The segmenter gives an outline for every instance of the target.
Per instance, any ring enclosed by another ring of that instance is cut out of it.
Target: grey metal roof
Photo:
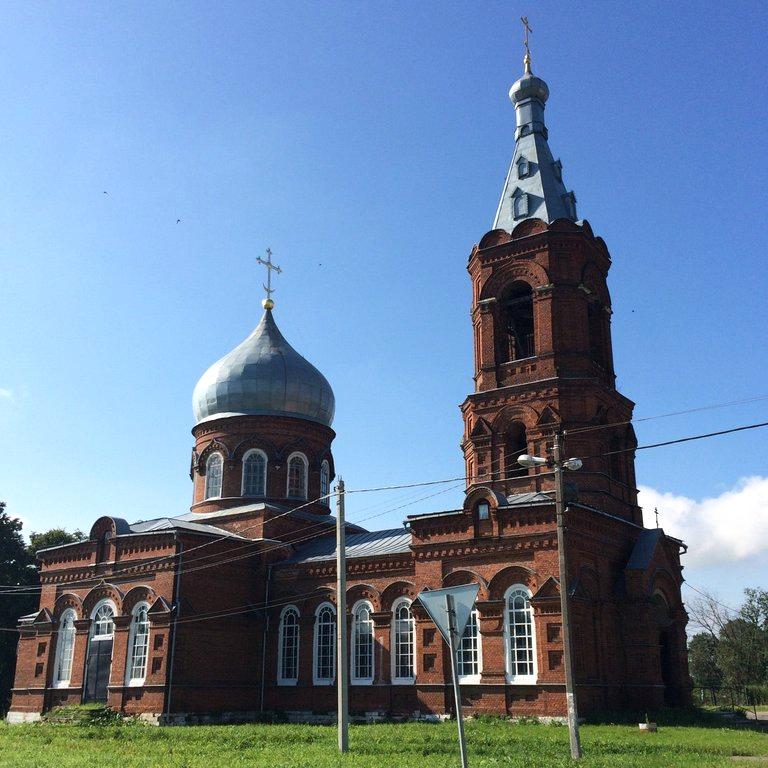
[[[177,518],[169,518],[165,517],[156,519],[136,522],[130,525],[130,534],[154,533],[163,531],[184,530],[192,532],[201,533],[230,538],[236,538],[241,539],[246,538],[221,528],[203,523],[188,522]]]
[[[198,381],[193,393],[193,408],[196,424],[210,419],[238,415],[280,415],[301,418],[331,426],[335,409],[335,398],[329,383],[317,369],[290,346],[278,329],[270,309],[267,309],[259,324],[247,339],[209,368]]]
[[[644,529],[640,534],[636,541],[628,562],[626,568],[630,570],[639,570],[644,571],[648,566],[654,554],[657,545],[663,535],[662,529]]]
[[[512,86],[509,95],[515,107],[517,124],[515,149],[492,228],[511,232],[521,221],[531,218],[537,218],[549,223],[559,218],[576,220],[575,196],[567,190],[562,180],[562,167],[560,161],[555,160],[549,148],[547,140],[548,134],[544,119],[545,103],[550,92],[544,80],[527,73]],[[515,206],[517,198],[526,196],[516,216]],[[520,162],[527,163],[527,173],[520,175],[519,166]]]
[[[514,494],[507,496],[507,506],[527,506],[539,504],[550,504],[554,503],[553,497],[543,492],[526,492]]]
[[[346,536],[346,557],[350,559],[365,557],[405,553],[410,552],[411,532],[403,528],[397,528],[378,531],[350,534]],[[298,548],[292,556],[282,563],[286,564],[330,560],[336,558],[336,540],[334,535],[318,539]]]

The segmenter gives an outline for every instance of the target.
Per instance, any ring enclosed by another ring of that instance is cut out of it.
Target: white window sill
[[[537,684],[537,676],[531,676],[521,677],[523,676],[511,677],[507,676],[506,681],[508,685],[526,685],[528,686]]]
[[[481,680],[481,676],[479,675],[463,676],[459,676],[459,681],[460,685],[479,684]]]
[[[138,679],[130,679],[125,682],[126,686],[131,687],[142,687],[145,683],[145,678]]]
[[[53,682],[52,687],[58,689],[63,689],[70,688],[70,679],[65,681],[57,681]]]
[[[318,686],[330,686],[334,684],[335,680],[325,679],[313,679],[313,685]]]
[[[362,685],[360,686],[369,685],[373,685],[373,678],[368,678],[360,679],[352,678],[350,682],[353,685]]]
[[[415,677],[410,678],[393,678],[391,682],[392,685],[411,685],[415,684]]]
[[[277,683],[279,687],[280,686],[296,686],[299,680],[295,679],[278,679]]]

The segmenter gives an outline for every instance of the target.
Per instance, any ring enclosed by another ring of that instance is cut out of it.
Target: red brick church
[[[466,494],[461,508],[409,516],[401,528],[372,531],[347,525],[350,705],[354,717],[437,715],[452,711],[450,666],[444,641],[414,599],[420,590],[473,582],[479,585],[478,601],[461,643],[459,673],[467,711],[513,715],[561,716],[566,713],[553,479],[547,468],[522,469],[516,459],[522,452],[547,457],[556,433],[563,435],[566,455],[583,458],[583,470],[569,474],[565,517],[577,695],[580,712],[631,707],[644,710],[689,701],[680,541],[643,524],[634,471],[633,403],[616,390],[611,341],[611,303],[606,281],[611,259],[605,243],[576,212],[576,198],[564,185],[561,162],[551,155],[544,115],[549,87],[529,69],[509,91],[516,113],[515,151],[493,224],[469,253],[475,389],[462,404]],[[38,555],[42,588],[38,613],[21,618],[18,661],[9,722],[30,721],[57,704],[95,701],[166,723],[257,717],[274,713],[302,719],[334,713],[336,664],[335,519],[332,514],[334,394],[326,378],[283,339],[267,298],[263,318],[250,336],[205,372],[194,390],[194,445],[189,473],[195,490],[190,512],[134,523],[105,514],[93,523],[88,540],[43,551]]]

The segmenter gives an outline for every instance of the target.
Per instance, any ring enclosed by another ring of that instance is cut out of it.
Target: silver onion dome
[[[193,393],[193,410],[197,424],[215,418],[245,415],[278,415],[304,419],[330,426],[334,418],[335,400],[330,384],[318,370],[290,346],[280,332],[273,318],[270,301],[260,323],[247,339],[209,368],[198,381]]]

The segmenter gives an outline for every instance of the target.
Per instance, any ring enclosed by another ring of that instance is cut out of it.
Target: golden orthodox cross
[[[271,296],[274,291],[271,286],[271,277],[273,271],[280,275],[281,271],[282,271],[280,267],[272,262],[272,252],[270,248],[266,248],[267,260],[260,257],[256,259],[259,264],[266,266],[267,270],[267,283],[263,287],[267,295],[267,300],[271,300]]]
[[[526,51],[524,60],[525,70],[525,74],[531,74],[531,60],[529,46],[529,34],[533,31],[529,24],[527,16],[522,16],[521,19],[524,29],[524,41],[525,51]]]

